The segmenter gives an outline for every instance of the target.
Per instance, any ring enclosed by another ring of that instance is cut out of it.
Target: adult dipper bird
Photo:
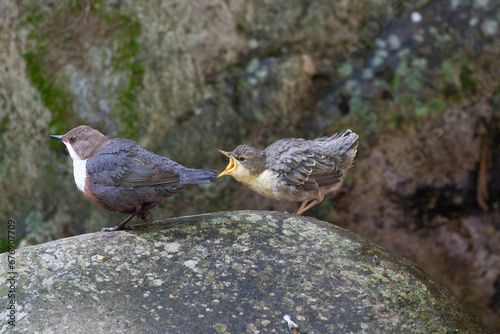
[[[65,144],[73,160],[74,176],[78,189],[84,193],[86,197],[96,204],[109,211],[129,214],[129,217],[113,228],[103,228],[102,231],[113,231],[125,229],[125,224],[134,217],[147,221],[151,215],[149,210],[156,206],[161,200],[174,194],[191,184],[201,184],[208,183],[217,175],[217,170],[187,168],[173,161],[145,150],[134,141],[120,138],[110,139],[91,127],[82,125],[71,130],[64,135],[51,135],[50,137],[61,141]]]
[[[347,129],[346,133],[309,140],[295,138],[279,140],[261,151],[249,145],[241,145],[231,152],[219,151],[230,158],[228,166],[218,177],[225,175],[231,175],[238,181],[243,183],[261,195],[278,200],[303,201],[297,213],[300,215],[323,200],[325,195],[336,190],[340,187],[348,169],[351,167],[357,151],[358,135]]]

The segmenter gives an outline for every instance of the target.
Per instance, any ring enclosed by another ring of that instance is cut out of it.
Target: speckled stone
[[[142,225],[135,231],[87,234],[16,250],[16,264],[19,275],[16,297],[18,321],[14,329],[18,333],[291,333],[282,317],[288,313],[303,333],[489,333],[488,329],[464,308],[450,292],[437,284],[416,266],[397,255],[350,232],[328,223],[305,217],[274,212],[240,211],[223,212],[164,220]],[[7,266],[2,265],[0,295],[3,305],[7,305]],[[9,328],[5,320],[1,321],[0,333]],[[7,264],[7,254],[0,254],[0,263]],[[2,307],[1,320],[6,318],[6,310]]]

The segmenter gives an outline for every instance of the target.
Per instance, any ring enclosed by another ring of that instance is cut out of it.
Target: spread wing
[[[285,151],[271,155],[268,159],[270,169],[280,175],[280,181],[293,186],[306,190],[317,190],[318,188],[327,187],[335,184],[341,182],[343,174],[341,170],[331,158],[316,152],[311,151],[306,148],[300,147],[290,147]]]
[[[180,177],[177,173],[163,169],[156,165],[150,162],[140,158],[132,152],[114,152],[100,154],[98,157],[87,160],[87,173],[92,176],[93,181],[104,186],[109,186],[129,188],[144,186],[166,185],[170,184],[174,185],[180,181]]]

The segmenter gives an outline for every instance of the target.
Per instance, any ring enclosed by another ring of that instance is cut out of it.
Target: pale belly
[[[266,170],[255,178],[243,181],[245,184],[254,191],[258,193],[263,196],[271,198],[276,198],[276,197],[271,186],[272,182],[276,182],[277,177],[271,172]]]
[[[238,173],[237,175],[233,175],[235,179],[241,182],[260,195],[278,200],[301,201],[313,199],[319,197],[318,191],[308,191],[302,190],[293,186],[287,186],[284,182],[280,182],[278,176],[267,170],[266,170],[257,177],[253,177],[246,173]]]

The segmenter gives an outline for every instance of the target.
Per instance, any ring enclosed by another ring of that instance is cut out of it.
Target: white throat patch
[[[66,146],[68,150],[73,161],[74,177],[77,188],[82,192],[84,192],[85,188],[86,172],[86,165],[87,159],[83,160],[79,157],[70,144],[66,143],[64,143]]]

